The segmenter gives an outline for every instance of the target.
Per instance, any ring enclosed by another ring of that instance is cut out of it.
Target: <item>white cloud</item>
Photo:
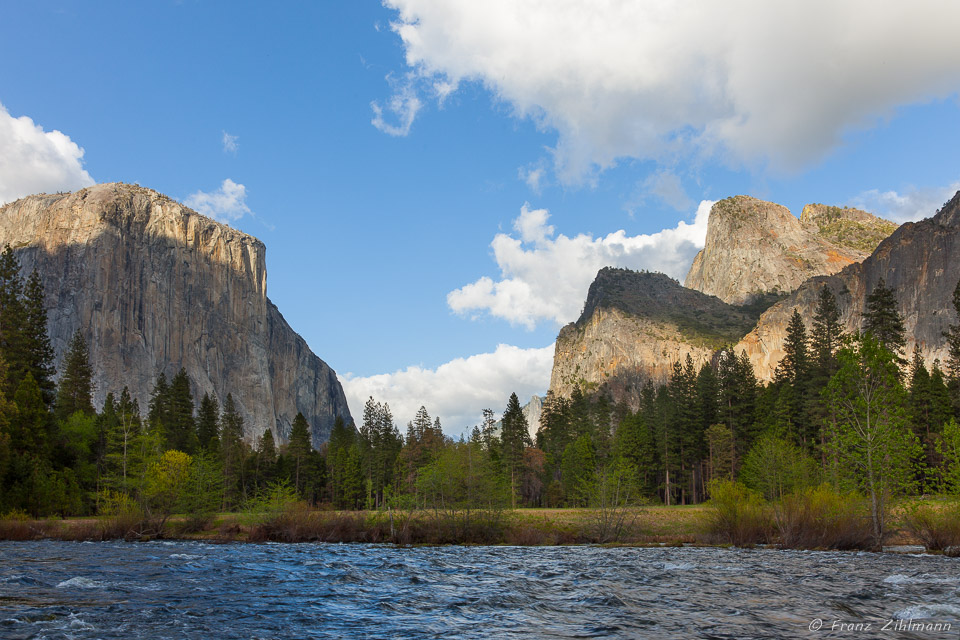
[[[558,134],[554,168],[564,183],[579,183],[623,158],[657,159],[719,155],[735,163],[771,162],[781,168],[799,168],[830,153],[851,129],[870,126],[893,115],[897,107],[955,94],[960,88],[960,43],[954,28],[960,21],[960,3],[926,0],[905,3],[894,0],[831,0],[644,2],[613,0],[383,0],[398,16],[390,27],[401,38],[409,71],[428,84],[478,82],[513,109],[515,114]]]
[[[360,416],[365,402],[371,395],[379,402],[387,402],[401,430],[412,419],[420,406],[425,406],[432,417],[439,416],[445,432],[450,435],[461,435],[480,423],[482,409],[489,408],[499,415],[504,409],[510,394],[515,391],[523,404],[533,395],[545,393],[549,385],[555,345],[540,348],[524,349],[514,346],[500,344],[495,351],[452,360],[434,369],[413,366],[388,374],[358,377],[348,373],[340,377],[352,414]]]
[[[27,195],[44,192],[70,191],[94,184],[94,180],[83,167],[84,150],[71,140],[68,136],[57,130],[47,132],[27,116],[13,117],[0,103],[0,205]]]
[[[244,185],[236,183],[227,177],[223,182],[220,188],[213,192],[198,191],[185,199],[184,203],[198,212],[204,215],[222,222],[232,222],[240,219],[246,214],[252,213],[245,201],[246,197],[246,189]]]
[[[408,135],[417,114],[422,107],[422,103],[414,86],[414,78],[413,74],[408,74],[403,82],[398,84],[392,80],[392,76],[387,76],[388,81],[394,86],[394,92],[387,105],[387,110],[398,124],[391,124],[384,116],[384,110],[377,101],[371,102],[371,108],[375,114],[371,122],[376,129],[395,137],[404,137]],[[434,85],[436,94],[441,102],[453,91],[455,84],[438,80]],[[445,93],[444,85],[449,86]]]
[[[521,167],[518,171],[518,177],[525,182],[532,191],[539,196],[546,181],[547,168],[542,161],[525,167]]]
[[[229,153],[236,154],[239,148],[238,141],[238,136],[232,135],[225,131],[222,131],[222,143],[224,152]]]
[[[945,187],[923,188],[909,187],[902,194],[892,190],[882,192],[876,189],[865,191],[851,199],[850,205],[870,212],[899,223],[910,221],[916,221],[934,215],[939,208],[956,194],[960,187],[960,180]]]
[[[601,267],[610,266],[661,271],[679,280],[685,277],[695,255],[704,244],[712,201],[701,201],[692,224],[680,221],[676,228],[629,237],[622,229],[599,239],[583,233],[571,238],[563,234],[554,237],[554,228],[546,224],[549,217],[547,210],[531,210],[525,205],[513,225],[521,237],[498,233],[491,244],[501,277],[499,281],[484,277],[451,292],[447,296],[448,305],[457,313],[485,312],[531,329],[540,321],[547,320],[562,324],[576,320],[590,285]]]

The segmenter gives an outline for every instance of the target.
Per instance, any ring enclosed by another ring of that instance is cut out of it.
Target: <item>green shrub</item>
[[[707,504],[707,530],[714,537],[737,546],[746,546],[767,542],[771,536],[772,525],[770,513],[759,494],[740,483],[727,480],[712,480],[708,486],[710,499]]]
[[[949,547],[960,545],[960,503],[954,500],[946,502],[916,504],[906,510],[903,520],[906,529],[920,539],[928,550],[943,550]]]
[[[827,484],[814,488],[807,488],[786,496],[774,506],[775,521],[780,538],[780,545],[785,548],[820,549],[866,549],[874,547],[874,543],[869,505],[863,497],[853,493],[839,493]]]

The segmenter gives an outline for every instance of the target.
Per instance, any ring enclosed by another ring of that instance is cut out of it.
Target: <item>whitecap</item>
[[[911,584],[917,581],[913,578],[900,574],[894,574],[884,579],[883,583],[894,584]]]
[[[667,562],[664,562],[662,568],[666,571],[676,570],[679,571],[684,571],[694,569],[696,568],[696,565],[691,563],[680,563],[676,564]]]
[[[68,580],[63,581],[56,585],[59,588],[74,588],[91,589],[104,588],[107,586],[105,583],[81,576],[77,576]]]
[[[176,553],[169,556],[171,558],[175,558],[189,560],[198,559],[203,557],[201,555],[187,554],[180,553]]]
[[[960,619],[960,606],[949,604],[922,604],[912,606],[896,612],[892,618],[899,620],[924,619],[941,618],[946,617],[953,620]]]

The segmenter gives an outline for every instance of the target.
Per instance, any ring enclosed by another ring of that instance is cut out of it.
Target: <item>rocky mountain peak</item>
[[[846,266],[862,260],[897,226],[861,210],[815,204],[806,206],[799,220],[783,205],[741,195],[718,201],[711,210],[704,248],[697,255],[685,280],[686,287],[716,296],[731,304],[745,304],[767,293],[788,294],[810,277],[836,273]]]

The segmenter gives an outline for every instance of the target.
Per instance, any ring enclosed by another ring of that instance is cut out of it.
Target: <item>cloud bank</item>
[[[212,192],[197,191],[186,198],[183,203],[206,216],[225,223],[237,221],[245,215],[252,213],[246,203],[246,189],[244,185],[236,183],[227,177],[223,182],[220,188]]]
[[[697,209],[693,224],[680,221],[676,227],[651,234],[628,236],[622,229],[598,239],[585,233],[571,238],[563,234],[556,235],[553,226],[546,224],[550,214],[544,209],[532,210],[525,204],[513,225],[517,235],[497,234],[491,244],[500,273],[500,280],[483,277],[448,294],[447,301],[451,309],[460,314],[485,313],[531,329],[544,319],[560,325],[577,319],[591,282],[602,267],[610,266],[661,271],[679,280],[684,278],[697,252],[704,244],[712,201],[702,201]]]
[[[417,77],[416,87],[446,86],[444,97],[465,81],[480,83],[521,118],[531,118],[543,129],[558,133],[554,170],[565,183],[578,183],[623,158],[663,160],[718,155],[730,163],[771,163],[777,168],[798,169],[828,154],[850,129],[873,126],[901,106],[955,94],[960,88],[960,43],[954,28],[960,21],[960,3],[924,0],[907,3],[890,0],[834,0],[639,2],[616,0],[486,0],[384,0],[384,5],[398,12],[391,29],[401,38],[409,73]],[[396,92],[390,107],[400,115],[400,125],[386,131],[407,133],[420,105],[409,81]]]
[[[359,421],[365,401],[372,395],[378,402],[387,402],[401,430],[412,419],[420,406],[425,406],[432,417],[439,416],[445,433],[458,436],[480,423],[482,409],[489,408],[499,415],[503,411],[510,394],[516,391],[523,404],[534,394],[544,394],[549,384],[555,345],[538,348],[528,349],[502,344],[493,352],[455,359],[434,369],[411,366],[393,373],[361,377],[345,374],[340,379],[352,413]]]
[[[94,180],[83,167],[84,150],[71,140],[68,136],[57,130],[47,132],[27,116],[13,117],[0,103],[0,205],[27,195],[44,192],[71,191],[94,184]]]

